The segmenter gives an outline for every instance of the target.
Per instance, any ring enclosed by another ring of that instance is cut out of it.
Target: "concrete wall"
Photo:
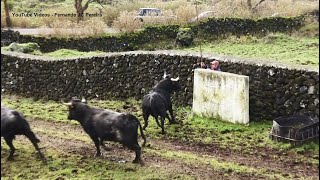
[[[235,123],[249,124],[249,77],[230,73],[217,71],[213,71],[209,69],[196,69],[194,73],[194,77],[193,100],[192,109],[194,113],[200,116],[218,118],[222,120]]]
[[[289,115],[296,113],[319,116],[319,69],[312,69],[302,66],[294,67],[268,61],[260,62],[256,60],[242,59],[224,56],[184,53],[173,51],[159,51],[155,52],[145,51],[141,51],[118,53],[111,53],[103,56],[68,59],[52,59],[16,53],[1,51],[1,84],[3,92],[32,97],[36,99],[41,98],[55,100],[68,100],[73,96],[104,99],[125,99],[130,97],[134,97],[140,99],[162,78],[164,70],[174,76],[180,76],[182,91],[173,95],[173,101],[176,105],[191,106],[193,99],[193,80],[194,70],[200,61],[208,63],[214,59],[220,60],[221,68],[224,72],[228,72],[241,75],[249,76],[249,106],[250,120],[270,120],[280,116]]]

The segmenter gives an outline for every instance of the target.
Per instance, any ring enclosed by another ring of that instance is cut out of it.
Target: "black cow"
[[[18,112],[19,111],[12,110],[4,106],[1,106],[1,137],[3,137],[10,148],[10,153],[7,159],[8,160],[13,160],[13,156],[15,151],[15,149],[13,145],[13,140],[15,137],[15,135],[24,135],[31,141],[33,145],[40,155],[41,159],[46,160],[44,156],[41,152],[37,144],[37,143],[41,142],[40,141],[31,130],[29,125],[25,118],[23,117],[22,113]]]
[[[156,84],[151,92],[143,97],[142,105],[143,117],[145,123],[143,127],[144,131],[145,129],[148,125],[148,119],[151,114],[155,119],[159,127],[163,128],[162,129],[161,133],[163,134],[165,133],[164,128],[164,124],[165,118],[166,116],[169,120],[170,124],[176,123],[175,118],[173,114],[171,99],[171,95],[174,91],[178,91],[182,88],[181,87],[179,83],[179,77],[175,79],[165,73],[163,78],[160,82]],[[166,113],[168,109],[171,116],[171,120],[167,113]],[[158,120],[158,116],[160,116],[161,120],[161,125]]]
[[[78,99],[73,99],[68,103],[63,103],[69,107],[69,111],[68,120],[77,120],[81,125],[93,141],[97,150],[96,157],[101,155],[100,149],[100,145],[104,147],[103,140],[119,142],[130,149],[135,151],[136,156],[133,163],[139,163],[143,164],[141,157],[141,148],[138,143],[138,129],[140,126],[140,132],[143,139],[144,139],[143,146],[145,146],[146,140],[141,125],[139,121],[134,115],[127,113],[120,113],[109,110],[102,109],[89,107],[84,99],[82,101]]]

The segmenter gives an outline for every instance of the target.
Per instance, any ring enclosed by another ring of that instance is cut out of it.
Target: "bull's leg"
[[[133,163],[138,163],[142,165],[144,164],[141,158],[141,148],[136,140],[135,144],[130,145],[126,145],[128,148],[134,151],[135,151],[136,156],[134,160],[133,159]]]
[[[160,128],[161,127],[162,127],[160,123],[159,124],[158,116],[153,117],[155,118],[156,122]]]
[[[172,120],[170,119],[172,118],[170,118],[168,113],[166,113],[166,118],[169,120],[170,124]]]
[[[15,149],[13,145],[13,142],[12,142],[14,138],[14,136],[4,136],[4,138],[6,142],[10,148],[10,153],[8,157],[7,158],[8,162],[9,161],[13,160],[13,155],[15,151]]]
[[[150,114],[145,112],[143,112],[144,123],[143,130],[145,130],[145,129],[148,125],[148,119]]]
[[[162,132],[160,133],[165,134],[164,126],[165,118],[164,116],[159,117],[161,118],[161,124]]]
[[[173,114],[172,105],[170,104],[168,109],[171,117],[171,119],[167,118],[169,119],[169,123],[172,124],[176,124],[177,123]],[[168,114],[167,116],[169,117]]]
[[[97,156],[95,157],[101,156],[100,145],[99,138],[96,136],[90,135],[90,137],[94,143],[97,151],[95,156]]]
[[[40,141],[38,138],[36,138],[35,134],[31,131],[26,131],[24,134],[31,142],[39,154],[42,161],[43,159],[44,163],[46,160],[43,154],[41,153],[40,148],[39,148],[37,143],[41,142]]]

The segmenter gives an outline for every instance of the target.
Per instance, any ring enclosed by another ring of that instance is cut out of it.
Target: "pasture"
[[[48,160],[47,165],[43,164],[37,156],[31,144],[26,138],[18,136],[14,142],[17,149],[13,162],[5,162],[9,152],[8,146],[1,140],[2,147],[1,156],[1,177],[5,179],[67,179],[71,178],[80,179],[96,178],[103,179],[212,179],[212,177],[223,179],[289,179],[300,178],[317,179],[318,175],[319,144],[314,142],[298,147],[293,147],[289,144],[273,142],[267,137],[272,125],[272,121],[253,122],[248,126],[227,123],[216,120],[192,116],[190,108],[182,107],[174,107],[178,124],[169,125],[166,121],[166,135],[160,134],[160,129],[153,119],[149,118],[149,125],[145,132],[147,139],[147,146],[142,149],[142,158],[145,162],[144,166],[133,164],[134,153],[115,143],[108,144],[110,151],[102,151],[103,157],[95,157],[95,146],[89,137],[75,121],[67,120],[67,107],[60,102],[38,100],[5,94],[2,94],[2,104],[12,108],[18,109],[25,114],[30,123],[31,127],[41,141],[39,144]],[[125,101],[103,100],[94,99],[89,101],[90,106],[105,108],[123,112],[132,112],[143,124],[141,108],[141,100],[129,99]],[[139,138],[140,144],[143,139]]]
[[[214,53],[246,58],[253,58],[259,60],[268,60],[272,62],[277,62],[289,64],[295,64],[315,66],[319,65],[319,37],[300,37],[290,36],[283,34],[268,34],[270,35],[260,38],[249,36],[243,36],[238,38],[233,36],[226,39],[216,41],[202,42],[202,51],[205,53],[215,52]],[[199,52],[200,50],[199,45],[195,47],[191,47],[182,49],[189,52],[194,51]]]
[[[319,38],[310,36],[292,36],[285,34],[277,33],[279,34],[270,34],[264,37],[244,36],[239,37],[231,36],[227,38],[212,41],[210,40],[196,39],[194,45],[187,47],[177,47],[173,46],[174,42],[166,40],[155,43],[153,42],[141,45],[140,49],[151,50],[174,50],[190,52],[200,52],[200,48],[202,53],[207,54],[213,53],[216,54],[255,59],[261,61],[265,61],[267,60],[271,62],[288,64],[305,65],[316,67],[319,65]],[[60,59],[58,58],[79,57],[101,55],[106,54],[106,52],[99,51],[83,52],[77,50],[67,49],[60,49],[52,52],[44,53],[38,51],[30,52],[30,54]],[[7,51],[9,47],[1,47],[1,50]]]
[[[30,124],[32,130],[40,140],[39,146],[47,159],[47,164],[43,163],[29,140],[23,136],[17,136],[13,143],[16,148],[13,162],[5,160],[9,154],[9,147],[1,137],[1,179],[114,179],[119,180],[128,179],[147,179],[151,180],[170,179],[231,179],[319,179],[319,140],[295,147],[287,143],[276,142],[269,139],[269,135],[272,125],[272,119],[250,122],[250,125],[233,124],[221,121],[217,119],[203,118],[193,115],[190,107],[174,106],[173,111],[178,123],[170,125],[167,118],[165,124],[166,134],[161,134],[161,129],[152,117],[149,117],[149,126],[144,132],[147,138],[147,145],[142,148],[142,159],[145,165],[133,164],[134,153],[118,143],[108,142],[109,151],[102,149],[102,156],[95,158],[96,150],[95,145],[79,123],[67,119],[69,109],[62,102],[29,98],[12,94],[8,91],[3,89],[1,96],[1,103],[10,108],[15,109],[23,113]],[[182,27],[190,25],[187,21],[204,11],[215,11],[215,17],[221,18],[228,17],[255,19],[273,17],[290,17],[297,16],[319,8],[318,1],[293,1],[289,0],[267,1],[262,1],[254,15],[248,8],[245,0],[211,1],[197,1],[198,5],[193,1],[186,0],[164,1],[160,0],[154,1],[145,0],[141,1],[126,0],[124,1],[102,1],[103,7],[97,3],[91,3],[85,12],[91,13],[102,12],[102,17],[85,17],[83,22],[77,23],[75,18],[67,17],[11,17],[13,27],[28,28],[50,27],[53,33],[49,35],[45,32],[39,34],[46,37],[98,37],[106,35],[105,29],[110,28],[124,34],[128,32],[138,32],[146,26],[157,24],[168,25],[176,24]],[[175,39],[162,39],[137,45],[137,50],[171,50],[175,52],[185,52],[221,55],[253,59],[259,61],[267,61],[286,64],[305,65],[311,69],[319,66],[319,23],[313,19],[306,22],[303,27],[296,31],[283,33],[268,33],[264,36],[245,35],[237,36],[229,34],[223,37],[202,37],[198,34],[189,48],[176,45]],[[48,14],[75,12],[74,0],[52,0],[48,1],[30,0],[20,0],[18,1],[8,1],[10,12],[25,12],[30,10]],[[141,99],[126,99],[121,101],[116,99],[104,100],[98,98],[87,100],[90,106],[108,109],[119,112],[131,112],[144,125]],[[133,20],[140,7],[157,7],[161,9],[165,16],[176,16],[175,21],[163,22],[152,21],[141,23]],[[99,51],[83,52],[73,49],[60,49],[49,53],[37,51],[32,53],[38,56],[49,57],[55,59],[101,55],[108,52]],[[1,27],[6,27],[4,7],[1,11]],[[139,134],[139,145],[143,143]],[[254,6],[259,0],[253,0]],[[8,47],[1,47],[5,52]]]

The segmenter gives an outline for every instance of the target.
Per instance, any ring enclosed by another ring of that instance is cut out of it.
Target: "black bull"
[[[140,133],[142,138],[144,139],[143,146],[145,145],[146,141],[141,125],[138,119],[134,116],[128,113],[120,113],[109,110],[102,109],[89,107],[84,100],[73,99],[70,103],[65,103],[69,108],[69,112],[68,119],[73,120],[77,120],[81,125],[93,141],[96,147],[97,151],[96,156],[101,156],[100,146],[103,146],[105,148],[103,141],[111,141],[118,142],[122,144],[130,149],[135,151],[136,156],[133,162],[136,163],[143,163],[141,159],[141,148],[138,143],[138,128],[140,128]]]
[[[151,92],[143,97],[142,106],[143,116],[145,124],[144,123],[143,129],[145,129],[148,125],[148,119],[150,115],[154,117],[158,125],[162,129],[161,133],[164,134],[165,132],[164,127],[165,117],[167,117],[168,118],[170,123],[175,123],[175,118],[173,114],[171,99],[171,95],[174,91],[178,91],[182,88],[181,87],[179,83],[179,77],[174,79],[174,78],[169,77],[171,76],[165,74],[163,79],[158,83],[156,84]],[[168,113],[167,115],[167,110],[169,111],[171,118],[170,120]],[[160,124],[158,120],[158,116],[160,116],[161,124]]]
[[[41,152],[37,144],[37,143],[41,142],[40,141],[31,130],[29,125],[27,121],[20,112],[13,110],[10,109],[4,106],[1,106],[1,137],[3,137],[10,148],[10,153],[7,159],[9,160],[13,160],[13,156],[15,151],[15,147],[13,145],[13,140],[15,137],[15,135],[24,135],[31,141],[33,145],[40,155],[41,159],[45,162],[46,162],[46,160],[44,156]]]

